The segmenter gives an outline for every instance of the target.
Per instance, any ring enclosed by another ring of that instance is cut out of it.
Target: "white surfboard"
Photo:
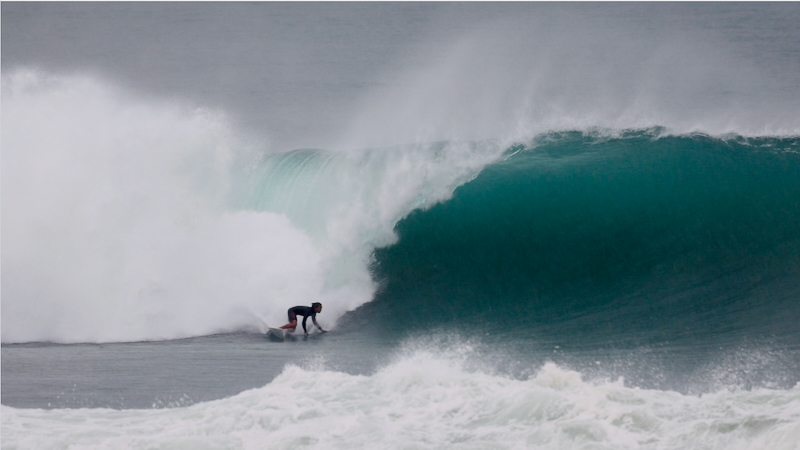
[[[272,336],[278,339],[284,340],[291,332],[291,330],[287,329],[274,328],[270,327],[268,333]]]

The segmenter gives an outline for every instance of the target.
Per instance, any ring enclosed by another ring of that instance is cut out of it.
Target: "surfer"
[[[296,306],[288,310],[288,315],[289,323],[281,327],[281,329],[290,329],[293,333],[297,325],[297,315],[305,316],[304,317],[302,324],[305,334],[309,335],[306,326],[306,322],[309,316],[312,318],[314,325],[318,327],[321,332],[327,332],[316,322],[316,314],[321,312],[323,306],[318,302],[314,302],[311,307],[305,306]]]

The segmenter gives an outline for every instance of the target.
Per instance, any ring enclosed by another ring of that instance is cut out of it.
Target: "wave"
[[[696,397],[675,392],[625,387],[624,380],[588,380],[579,373],[548,362],[523,377],[508,377],[469,365],[469,346],[438,351],[415,349],[411,345],[391,363],[370,375],[351,375],[326,369],[323,360],[304,368],[291,365],[269,384],[225,399],[169,409],[135,410],[85,409],[19,409],[2,406],[3,445],[54,449],[66,442],[87,447],[182,448],[189,446],[251,448],[340,447],[395,448],[405,446],[464,448],[556,448],[590,446],[621,448],[747,448],[794,449],[800,432],[800,385],[787,390],[756,389],[749,391],[723,389]]]
[[[700,319],[718,309],[745,311],[756,304],[763,329],[791,328],[783,318],[796,316],[791,301],[797,293],[797,163],[797,137],[714,137],[696,134],[671,136],[665,128],[637,131],[602,130],[536,134],[519,144],[504,140],[444,141],[336,151],[309,148],[276,154],[227,122],[225,114],[179,102],[138,96],[93,77],[19,71],[3,77],[3,342],[103,342],[171,339],[241,330],[264,330],[265,324],[282,323],[287,306],[324,302],[327,325],[368,302],[354,317],[371,318],[380,305],[379,322],[428,325],[433,321],[470,319],[486,313],[492,321],[520,312],[526,321],[559,323],[616,302],[616,314],[653,315]]]
[[[486,167],[476,179],[457,188],[452,198],[425,210],[416,210],[397,224],[398,243],[377,250],[372,275],[382,284],[375,301],[361,308],[352,320],[401,331],[442,327],[511,333],[517,336],[585,345],[645,345],[668,342],[770,339],[798,344],[800,338],[794,325],[800,316],[796,301],[800,291],[800,189],[800,140],[796,137],[714,137],[700,134],[670,135],[656,129],[612,134],[577,132],[547,134],[511,149],[504,160]]]

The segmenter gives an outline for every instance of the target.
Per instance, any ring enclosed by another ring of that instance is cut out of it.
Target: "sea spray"
[[[325,319],[330,327],[341,314],[371,300],[374,289],[368,268],[373,247],[394,242],[394,223],[414,208],[424,208],[449,197],[453,190],[503,154],[498,142],[413,144],[385,149],[340,151],[308,150],[276,154],[248,147],[222,114],[167,101],[141,98],[89,76],[62,76],[20,71],[4,76],[3,109],[3,237],[3,342],[97,342],[169,339],[245,329],[260,330],[267,323],[281,323],[287,307],[321,300],[326,306]]]
[[[319,257],[304,234],[292,228],[285,218],[275,214],[233,211],[225,206],[232,176],[229,169],[236,152],[230,131],[221,115],[200,110],[190,110],[170,102],[147,102],[90,77],[45,75],[28,72],[4,77],[3,108],[3,264],[3,341],[94,342],[173,338],[213,332],[243,325],[240,309],[266,310],[264,301],[270,298],[288,299],[319,296],[318,271]]]

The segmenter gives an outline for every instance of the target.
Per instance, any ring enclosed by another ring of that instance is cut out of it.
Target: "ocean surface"
[[[800,27],[800,5],[793,3],[588,4],[577,3],[2,3],[2,379],[0,446],[4,449],[142,449],[451,448],[460,449],[800,449]],[[322,302],[318,321],[328,332],[274,339],[265,330],[285,323],[288,307]]]

